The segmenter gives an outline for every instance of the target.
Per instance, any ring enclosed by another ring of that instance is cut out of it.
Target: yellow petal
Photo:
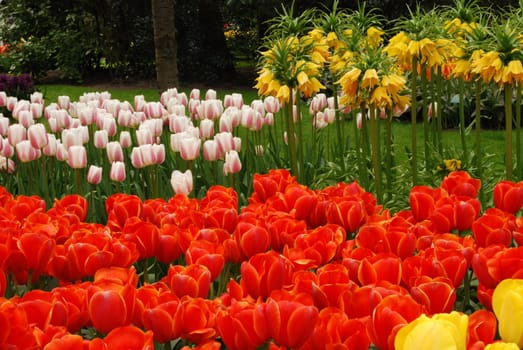
[[[516,343],[519,347],[523,347],[523,322],[520,321],[523,320],[523,279],[506,279],[501,281],[495,289],[492,298],[492,304],[494,312],[498,320],[499,328],[499,333],[503,341]]]
[[[369,69],[365,71],[361,84],[362,88],[372,88],[378,84],[379,84],[379,80],[377,72],[375,69]]]

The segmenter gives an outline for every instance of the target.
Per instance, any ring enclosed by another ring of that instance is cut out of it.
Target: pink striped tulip
[[[199,130],[199,137],[203,139],[208,139],[213,137],[214,135],[214,121],[209,119],[204,119],[200,121]]]
[[[23,125],[19,124],[13,124],[8,127],[8,130],[7,135],[10,145],[15,146],[20,142],[27,139],[27,133],[26,129]]]
[[[200,155],[201,141],[199,138],[190,136],[189,137],[185,137],[181,139],[179,144],[180,154],[181,158],[187,161],[196,159]]]
[[[223,165],[223,171],[226,176],[230,174],[238,173],[241,169],[241,163],[238,152],[234,150],[231,151],[226,153],[225,157],[225,161]]]
[[[29,126],[34,124],[34,120],[33,115],[30,110],[23,110],[18,112],[18,122],[26,128],[30,127]]]
[[[12,112],[16,105],[18,101],[17,97],[12,96],[8,96],[6,99],[6,108],[9,109],[7,110]]]
[[[34,119],[37,119],[42,117],[43,116],[43,112],[44,106],[42,103],[31,103],[30,106],[30,110]]]
[[[124,181],[126,177],[125,164],[121,161],[114,161],[116,162],[112,162],[110,170],[110,178],[111,180],[116,182],[120,182]]]
[[[87,177],[87,181],[88,183],[96,185],[100,183],[102,179],[102,167],[94,166],[96,165],[91,165],[88,170]]]
[[[53,134],[47,134],[47,144],[43,147],[42,152],[47,156],[55,156],[57,151],[57,140],[55,135]]]
[[[70,98],[69,96],[65,96],[61,95],[63,96],[58,96],[58,106],[62,109],[69,109],[71,103]]]
[[[0,91],[0,107],[5,107],[7,104],[7,95],[5,91]]]
[[[154,141],[154,137],[152,131],[148,128],[141,128],[136,130],[136,136],[137,142],[139,146],[147,144],[152,144]]]
[[[234,140],[232,133],[228,132],[220,132],[215,135],[214,138],[218,144],[221,153],[225,154],[226,153],[234,149],[235,145]]]
[[[280,109],[280,105],[279,101],[276,97],[272,96],[267,96],[263,101],[266,111],[275,114],[273,113],[277,113]]]
[[[3,141],[0,137],[0,141],[2,142],[2,146],[0,148],[0,155],[9,158],[13,156],[15,152],[14,147],[9,143],[8,139],[3,139]]]
[[[104,149],[106,146],[108,142],[108,135],[107,130],[103,129],[101,130],[96,130],[94,134],[94,146],[99,149]]]
[[[200,98],[200,90],[195,88],[191,90],[189,97],[190,99],[199,100]]]
[[[15,170],[15,164],[13,160],[9,158],[1,156],[0,157],[0,171],[7,172],[8,174],[12,174]]]
[[[7,135],[8,127],[9,129],[10,119],[0,114],[0,135],[5,136]]]
[[[122,162],[123,160],[123,150],[119,142],[117,141],[112,141],[107,143],[106,147],[106,151],[109,162],[113,163],[114,162],[118,161]]]
[[[209,89],[206,91],[205,100],[217,99],[217,92],[213,89]]]
[[[31,145],[35,148],[40,149],[47,145],[48,141],[47,132],[44,125],[40,123],[39,123],[29,126],[29,127],[27,131],[28,137],[31,143]]]
[[[122,148],[128,148],[132,146],[132,140],[131,135],[129,131],[123,131],[120,133],[119,140],[120,144]]]
[[[15,146],[16,152],[18,159],[22,162],[29,162],[39,158],[41,156],[41,152],[39,149],[35,148],[32,146],[30,141],[28,140],[24,140],[22,141],[21,141]]]
[[[177,170],[173,170],[171,177],[171,185],[175,194],[188,195],[192,191],[193,187],[193,179],[191,170],[187,170],[183,173]]]
[[[83,145],[79,146],[74,146],[68,147],[68,153],[67,162],[70,167],[74,169],[81,169],[86,167],[87,165],[87,153],[86,149]]]
[[[217,142],[214,140],[208,139],[210,140],[206,140],[203,144],[203,155],[205,160],[210,161],[215,161],[221,158],[222,157],[222,153],[221,153]]]

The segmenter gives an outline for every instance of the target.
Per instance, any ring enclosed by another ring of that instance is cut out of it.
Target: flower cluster
[[[23,348],[74,349],[79,347],[151,349],[153,342],[168,344],[175,341],[203,349],[255,349],[266,344],[272,348],[325,349],[335,345],[350,348],[408,349],[421,346],[429,337],[440,344],[457,344],[457,348],[481,349],[495,342],[498,316],[501,339],[510,342],[522,334],[510,327],[507,301],[521,300],[520,288],[507,287],[504,282],[521,276],[521,245],[523,241],[523,223],[517,214],[523,206],[523,182],[500,181],[494,192],[494,207],[482,211],[477,196],[481,183],[464,172],[451,172],[437,188],[418,186],[411,189],[410,209],[392,215],[354,181],[314,190],[300,184],[285,170],[271,170],[267,175],[255,174],[249,204],[238,211],[238,196],[231,188],[213,186],[201,200],[178,194],[169,199],[151,199],[144,201],[133,195],[114,194],[105,203],[108,218],[106,224],[86,222],[88,207],[86,198],[76,195],[65,196],[48,209],[38,196],[13,196],[1,187],[0,198],[1,237],[0,248],[0,292],[0,315],[6,326],[0,334],[1,344]],[[523,307],[514,301],[510,307]]]
[[[0,74],[0,91],[4,92],[10,96],[15,96],[19,98],[27,98],[34,90],[34,84],[30,74],[12,75],[4,74]]]

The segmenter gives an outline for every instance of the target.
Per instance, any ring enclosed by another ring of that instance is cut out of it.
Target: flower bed
[[[0,342],[8,347],[57,349],[140,349],[193,347],[203,349],[255,349],[259,347],[305,349],[348,348],[408,349],[428,339],[455,344],[456,348],[480,349],[497,341],[497,313],[502,340],[518,342],[522,333],[507,326],[519,313],[508,314],[509,307],[517,310],[522,287],[515,288],[521,275],[523,221],[517,214],[523,205],[523,182],[500,181],[494,189],[494,207],[481,209],[477,196],[481,182],[464,172],[451,172],[437,188],[416,185],[410,193],[410,209],[392,214],[356,183],[342,183],[315,191],[299,183],[285,170],[272,170],[267,174],[255,174],[249,204],[238,211],[238,194],[228,187],[212,186],[201,200],[178,194],[169,199],[142,200],[132,194],[113,194],[105,203],[108,220],[105,224],[87,222],[88,201],[80,195],[67,195],[48,208],[39,196],[14,196],[0,187],[0,218],[2,222],[0,252],[1,267]],[[495,289],[501,282],[512,283],[511,288]],[[505,305],[505,293],[512,293]]]

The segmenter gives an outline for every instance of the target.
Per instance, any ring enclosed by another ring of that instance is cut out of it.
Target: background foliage
[[[150,79],[154,77],[154,46],[152,32],[151,5],[150,0],[5,0],[0,2],[0,40],[9,45],[8,53],[0,55],[0,73],[10,73],[14,74],[29,73],[38,82],[50,71],[57,71],[60,78],[75,82],[81,82],[94,77],[100,77],[123,81],[139,79]],[[200,0],[196,1],[178,0],[175,4],[178,47],[178,68],[183,82],[214,82],[225,77],[230,77],[238,67],[253,67],[262,36],[266,33],[267,23],[283,5],[288,6],[288,2],[269,0],[258,1],[252,0]],[[406,15],[408,7],[415,8],[416,1],[371,0],[366,2],[369,8],[377,8],[390,19]],[[299,0],[295,6],[298,13],[310,7],[331,7],[333,1]],[[427,8],[451,3],[448,1],[419,1],[420,5]],[[357,9],[358,1],[346,0],[339,2],[340,7]],[[513,0],[496,1],[498,7],[518,4]],[[487,1],[481,1],[482,5],[492,5]]]

